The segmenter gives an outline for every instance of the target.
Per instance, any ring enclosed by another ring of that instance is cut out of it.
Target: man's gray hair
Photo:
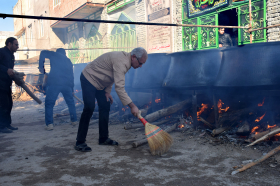
[[[143,55],[146,55],[147,57],[147,51],[142,47],[136,47],[138,48],[134,48],[131,52],[131,55],[135,55],[138,59],[142,58]]]

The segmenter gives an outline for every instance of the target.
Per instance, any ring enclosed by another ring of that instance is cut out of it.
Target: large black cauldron
[[[165,54],[166,53],[154,53],[152,54],[148,54],[148,58],[146,62],[142,67],[137,69],[135,72],[133,81],[132,86],[132,88],[139,89],[157,89],[162,88],[162,84],[167,74],[170,64],[170,56]]]
[[[163,83],[163,87],[168,88],[178,88],[193,89],[197,89],[209,86],[212,86],[218,74],[220,68],[221,62],[221,55],[220,50],[216,49],[208,49],[210,50],[189,51],[179,52],[170,54],[171,58],[171,63],[166,77]]]
[[[216,87],[240,87],[244,88],[246,87],[251,88],[256,87],[260,87],[264,88],[264,86],[272,88],[275,88],[280,85],[280,56],[279,52],[280,46],[280,42],[269,42],[265,43],[250,44],[242,46],[225,49],[223,51],[222,63],[220,71],[215,84]]]
[[[78,64],[74,64],[73,66],[74,78],[74,89],[76,89],[81,90],[80,77],[81,74],[83,70],[87,65],[87,63],[82,63]]]

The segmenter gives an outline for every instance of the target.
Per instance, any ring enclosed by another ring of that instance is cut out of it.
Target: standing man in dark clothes
[[[7,45],[3,48],[0,48],[0,132],[5,133],[11,133],[13,129],[14,130],[15,130],[19,129],[11,126],[11,112],[13,104],[11,87],[14,73],[13,69],[14,67],[14,62],[15,58],[14,56],[14,52],[16,52],[19,47],[18,42],[16,38],[11,37],[6,40],[5,45]]]
[[[222,48],[222,47],[224,48],[233,46],[231,38],[229,34],[225,33],[225,28],[219,28],[219,47]]]
[[[51,69],[47,79],[47,87],[45,103],[45,116],[46,130],[53,130],[53,108],[55,104],[57,98],[60,92],[62,93],[67,104],[69,109],[71,122],[73,126],[77,124],[76,110],[73,97],[74,78],[73,69],[73,65],[69,58],[67,58],[65,50],[62,48],[58,48],[56,52],[44,50],[41,52],[39,60],[39,70],[41,73],[45,73],[44,64],[46,58],[50,59],[50,63]]]

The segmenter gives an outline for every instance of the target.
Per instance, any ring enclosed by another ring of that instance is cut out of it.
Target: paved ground
[[[187,132],[183,133],[179,132],[172,132],[174,143],[169,152],[161,157],[150,155],[148,144],[134,149],[131,145],[133,141],[144,137],[144,129],[123,130],[123,123],[114,125],[110,125],[110,137],[116,140],[121,144],[117,147],[105,146],[98,146],[98,125],[90,126],[88,134],[87,143],[94,151],[85,153],[75,151],[73,147],[75,142],[77,127],[71,127],[67,121],[62,122],[60,118],[54,119],[57,124],[54,131],[44,131],[44,112],[39,112],[43,107],[29,102],[25,103],[15,104],[12,115],[13,119],[13,125],[20,129],[10,134],[0,134],[0,186],[8,186],[27,185],[25,186],[40,185],[44,186],[53,185],[57,186],[74,185],[96,185],[117,186],[122,185],[129,186],[133,185],[138,186],[176,185],[219,186],[229,185],[227,186],[278,186],[280,182],[280,160],[278,165],[276,160],[279,154],[241,173],[232,176],[233,167],[241,164],[242,161],[247,160],[256,159],[262,156],[263,152],[254,147],[248,148],[237,147],[231,144],[225,144],[215,145],[215,143],[211,143],[204,136],[200,138],[201,131]]]

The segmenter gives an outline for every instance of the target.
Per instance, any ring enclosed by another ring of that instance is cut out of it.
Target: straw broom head
[[[168,133],[164,131],[159,127],[151,124],[146,121],[139,113],[138,117],[145,126],[145,132],[150,149],[152,155],[161,155],[167,152],[172,144],[173,143],[173,139],[172,138]]]

